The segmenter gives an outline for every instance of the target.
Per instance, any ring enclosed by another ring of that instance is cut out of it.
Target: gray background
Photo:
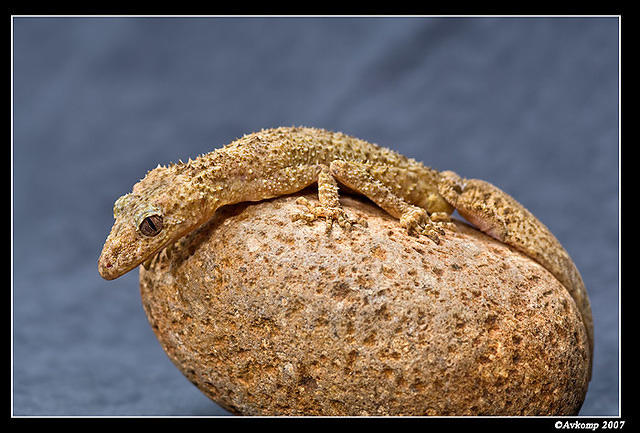
[[[140,301],[136,271],[109,283],[99,277],[95,263],[112,223],[112,203],[157,164],[193,157],[261,128],[299,124],[337,130],[393,148],[432,166],[491,181],[518,199],[549,227],[572,255],[584,278],[592,302],[596,340],[593,378],[581,415],[618,415],[618,20],[614,18],[223,18],[213,19],[103,18],[45,18],[15,17],[13,25],[13,415],[214,415],[227,413],[205,397],[169,362],[148,325]]]

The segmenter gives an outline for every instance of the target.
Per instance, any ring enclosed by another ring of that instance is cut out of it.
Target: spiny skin
[[[115,223],[105,244],[97,266],[104,279],[114,279],[152,258],[159,250],[207,222],[220,206],[247,201],[257,201],[293,193],[318,182],[322,206],[299,218],[311,221],[320,216],[347,225],[351,223],[340,208],[334,179],[369,198],[395,217],[410,231],[426,234],[437,242],[444,231],[431,221],[445,221],[454,209],[485,232],[525,253],[546,268],[566,287],[580,309],[593,351],[593,328],[588,298],[580,275],[567,253],[550,231],[519,203],[502,191],[487,182],[463,179],[452,172],[440,172],[390,150],[341,133],[312,128],[296,127],[282,127],[249,134],[221,148],[187,162],[153,169],[133,187],[133,192],[119,198],[114,205]],[[156,235],[149,236],[142,233],[140,227],[145,218],[153,215],[156,222],[161,218],[161,227]]]
[[[116,278],[133,269],[164,247],[209,220],[217,209],[224,205],[247,201],[258,201],[298,191],[316,182],[322,169],[337,159],[366,165],[373,176],[380,179],[402,198],[431,212],[452,212],[452,208],[437,192],[438,172],[414,160],[387,149],[347,135],[311,128],[279,128],[265,130],[244,136],[228,145],[188,162],[153,169],[133,187],[133,192],[117,199],[114,209],[115,223],[103,249],[99,262],[99,273],[106,279]],[[155,210],[163,215],[163,231],[155,237],[143,236],[138,228],[145,215],[151,215]]]

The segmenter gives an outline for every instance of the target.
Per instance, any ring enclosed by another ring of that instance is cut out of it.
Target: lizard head
[[[203,206],[193,206],[194,197],[188,193],[189,189],[187,179],[170,167],[158,167],[150,172],[134,186],[132,192],[117,199],[113,210],[115,222],[105,243],[98,262],[98,269],[101,276],[108,280],[114,279],[128,272],[147,260],[167,245],[183,236],[203,222],[203,212],[198,212]]]

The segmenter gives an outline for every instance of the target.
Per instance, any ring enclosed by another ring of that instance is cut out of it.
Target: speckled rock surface
[[[201,391],[229,411],[249,415],[576,415],[586,395],[589,359],[586,335],[578,310],[566,290],[550,273],[527,257],[459,222],[456,231],[448,230],[439,246],[425,237],[408,237],[397,221],[373,205],[358,198],[343,196],[341,202],[355,217],[365,217],[369,225],[346,232],[336,225],[327,236],[323,220],[308,225],[301,221],[291,222],[291,214],[301,211],[293,196],[223,208],[209,224],[156,256],[148,270],[140,269],[142,302],[151,326],[170,359]],[[313,192],[304,196],[314,202]]]

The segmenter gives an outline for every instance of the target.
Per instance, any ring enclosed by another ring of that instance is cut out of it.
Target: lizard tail
[[[593,354],[593,321],[589,299],[581,275],[567,252],[550,230],[514,198],[490,183],[475,179],[464,179],[451,171],[443,171],[439,184],[439,192],[462,216],[481,230],[498,240],[514,247],[532,258],[553,274],[564,286],[574,300],[581,315],[587,335],[590,353],[589,368],[589,381],[591,377]]]

